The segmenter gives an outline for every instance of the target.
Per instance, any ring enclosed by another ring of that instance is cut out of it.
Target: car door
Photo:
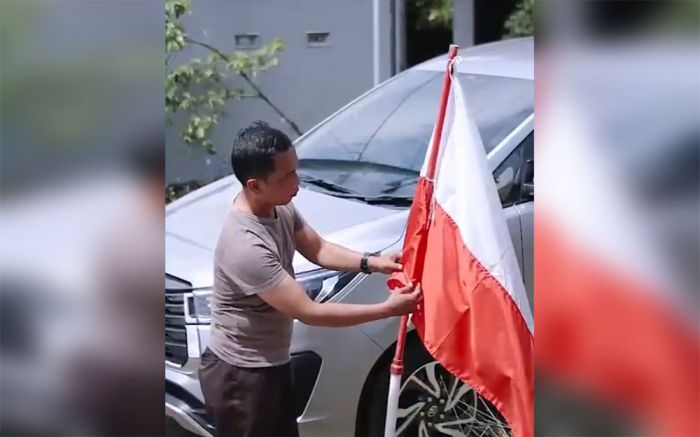
[[[525,140],[523,146],[523,170],[520,190],[521,194],[520,201],[513,206],[517,210],[520,218],[521,228],[521,235],[523,259],[521,266],[524,281],[531,309],[534,313],[534,208],[534,131]]]
[[[533,290],[533,217],[534,198],[530,189],[533,180],[532,171],[534,167],[533,151],[534,147],[534,132],[531,132],[504,160],[496,169],[493,174],[501,202],[504,209],[504,213],[523,278],[532,310],[534,301]]]

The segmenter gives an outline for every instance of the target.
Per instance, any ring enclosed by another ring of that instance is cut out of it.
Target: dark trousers
[[[199,376],[208,414],[214,419],[217,431],[216,435],[220,437],[299,437],[293,402],[291,365],[289,363],[281,366],[258,368],[245,368],[234,366],[222,360],[207,348],[201,359]]]

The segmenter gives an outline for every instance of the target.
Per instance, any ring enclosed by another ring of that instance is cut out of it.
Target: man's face
[[[299,180],[297,174],[298,159],[294,148],[291,148],[285,152],[278,153],[273,157],[275,170],[264,178],[255,179],[257,190],[253,190],[268,203],[272,205],[287,205],[297,193],[299,188]]]

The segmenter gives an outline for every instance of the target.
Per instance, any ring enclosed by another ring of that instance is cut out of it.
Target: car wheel
[[[407,341],[406,345],[397,424],[397,437],[461,436],[502,437],[510,437],[510,428],[495,407],[482,397],[470,386],[451,374],[434,360],[425,349],[417,336],[411,335]],[[390,362],[386,362],[377,372],[365,392],[362,418],[359,423],[357,435],[372,437],[382,437],[384,433]]]

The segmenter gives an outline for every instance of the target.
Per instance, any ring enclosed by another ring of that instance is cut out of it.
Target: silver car
[[[302,186],[294,202],[311,226],[328,240],[361,252],[400,251],[411,200],[434,123],[447,59],[444,55],[409,69],[359,97],[308,132],[296,142]],[[186,430],[203,435],[212,435],[214,428],[206,414],[196,371],[209,334],[213,251],[228,207],[241,187],[232,175],[202,188],[167,206],[166,231],[166,366],[166,414]],[[486,149],[531,303],[533,286],[533,208],[534,76],[532,39],[516,39],[460,50],[456,77],[462,84]],[[343,329],[312,327],[295,321],[292,348],[296,408],[301,436],[383,436],[389,370],[399,320],[392,318]],[[408,334],[405,369],[399,408],[398,434],[402,436],[429,435],[507,435],[509,429],[497,411],[469,387],[441,368],[422,347],[415,333]],[[311,297],[322,302],[375,303],[386,299],[386,276],[336,272],[320,269],[297,254],[294,260],[295,275]]]

